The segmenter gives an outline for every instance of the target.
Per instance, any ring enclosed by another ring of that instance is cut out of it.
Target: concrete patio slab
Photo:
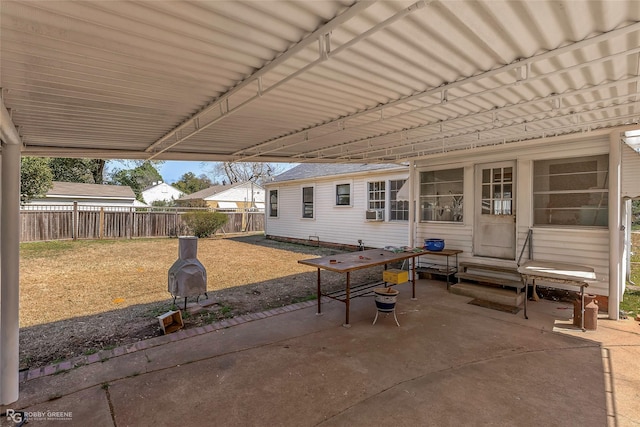
[[[375,305],[371,297],[352,299],[351,328],[343,328],[344,305],[335,301],[323,304],[323,315],[317,316],[315,306],[306,304],[306,308],[283,310],[274,315],[220,329],[145,348],[54,375],[44,375],[22,383],[20,400],[9,408],[30,411],[57,410],[72,412],[72,419],[56,425],[132,426],[197,425],[241,426],[353,426],[391,423],[398,426],[434,425],[561,426],[640,426],[638,405],[640,389],[640,328],[637,322],[599,320],[598,330],[583,332],[571,327],[569,305],[549,301],[531,302],[529,320],[520,313],[512,314],[466,304],[470,298],[451,294],[443,282],[419,280],[417,300],[410,300],[410,285],[400,285],[397,312],[401,327],[397,327],[392,316],[381,316],[374,326]]]

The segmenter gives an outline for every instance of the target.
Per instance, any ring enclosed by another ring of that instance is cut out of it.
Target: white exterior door
[[[515,244],[515,205],[515,187],[516,182],[515,161],[476,165],[475,181],[477,200],[474,217],[475,223],[473,241],[474,255],[487,257],[514,260],[516,251]]]

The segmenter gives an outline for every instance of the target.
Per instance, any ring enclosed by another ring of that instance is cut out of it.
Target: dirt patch
[[[20,345],[21,369],[29,369],[131,343],[162,334],[156,316],[173,308],[173,299],[167,290],[167,271],[178,257],[178,239],[142,239],[137,240],[28,243],[21,246]],[[262,235],[204,239],[198,240],[198,258],[207,269],[209,298],[215,302],[202,311],[184,313],[185,328],[191,328],[235,316],[269,309],[316,298],[316,269],[296,263],[301,259],[336,254],[338,250],[268,240]],[[322,271],[323,291],[344,288],[344,275]],[[352,272],[353,285],[380,279],[382,267]],[[178,299],[177,303],[181,308],[184,300]]]

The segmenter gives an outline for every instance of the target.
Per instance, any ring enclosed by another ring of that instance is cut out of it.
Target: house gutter
[[[0,405],[6,405],[17,401],[19,396],[19,238],[20,163],[22,142],[0,95],[0,137],[1,141],[0,166]]]

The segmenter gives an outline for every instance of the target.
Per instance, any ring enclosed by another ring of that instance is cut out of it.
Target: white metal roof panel
[[[321,162],[393,162],[448,151],[638,123],[640,119],[640,2],[635,0],[513,1],[387,1],[355,2],[351,0],[296,1],[102,2],[4,0],[1,5],[0,80],[2,99],[25,143],[25,154],[117,158]]]

